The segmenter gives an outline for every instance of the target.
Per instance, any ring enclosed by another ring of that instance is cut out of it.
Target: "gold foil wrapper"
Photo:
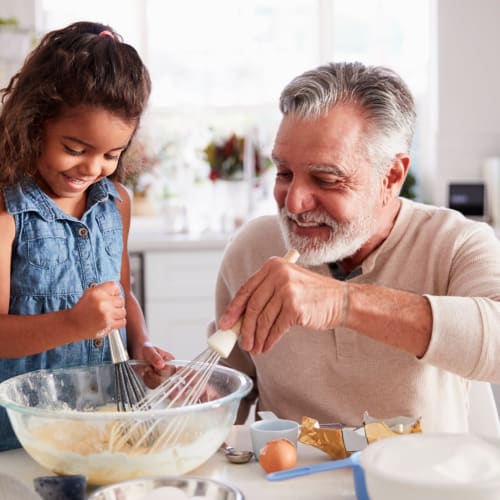
[[[350,453],[346,451],[343,438],[342,428],[320,428],[318,421],[310,417],[304,416],[302,419],[300,434],[298,438],[300,442],[316,447],[324,451],[334,458],[339,459],[348,457]]]
[[[401,416],[390,419],[382,420],[371,417],[365,411],[364,418],[364,427],[367,443],[371,443],[388,437],[392,437],[405,434],[422,433],[421,418],[413,419],[415,418]]]
[[[334,426],[322,427],[316,419],[305,416],[302,419],[299,441],[304,444],[310,445],[320,449],[335,459],[345,458],[355,451],[359,451],[371,443],[386,438],[406,434],[422,432],[421,419],[402,416],[384,420],[371,417],[365,411],[363,419],[363,425],[359,427]]]

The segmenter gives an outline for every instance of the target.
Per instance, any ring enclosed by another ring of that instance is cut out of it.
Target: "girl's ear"
[[[394,159],[392,164],[385,175],[383,183],[385,195],[383,200],[387,202],[391,199],[395,198],[399,195],[407,174],[410,164],[410,159],[409,155],[402,153],[398,153]]]

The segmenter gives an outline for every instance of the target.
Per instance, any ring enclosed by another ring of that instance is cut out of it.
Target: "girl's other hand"
[[[157,370],[161,370],[165,368],[166,363],[175,358],[172,354],[155,345],[148,341],[146,341],[139,348],[132,353],[134,359],[144,360]]]
[[[152,388],[156,387],[176,371],[176,367],[166,364],[175,357],[170,353],[154,345],[149,342],[145,342],[140,349],[138,353],[134,353],[134,359],[142,359],[150,364],[144,369],[143,376],[145,384],[149,387]]]

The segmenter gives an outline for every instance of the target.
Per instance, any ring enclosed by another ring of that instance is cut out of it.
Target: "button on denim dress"
[[[112,182],[106,178],[89,187],[86,211],[80,220],[63,212],[38,186],[33,179],[25,178],[17,185],[4,188],[3,192],[7,210],[15,219],[16,233],[12,251],[11,280],[9,314],[32,315],[72,308],[78,301],[87,287],[108,281],[120,282],[121,261],[123,246],[121,217],[115,201],[121,199]],[[110,360],[109,344],[106,338],[103,344],[89,340],[71,343],[34,355],[11,359],[0,357],[0,381],[25,372],[41,369],[100,364]],[[4,408],[0,406],[0,451],[21,446],[14,434]]]

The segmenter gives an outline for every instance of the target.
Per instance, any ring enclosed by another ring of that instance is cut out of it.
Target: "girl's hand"
[[[175,372],[175,367],[167,364],[168,361],[174,359],[174,356],[170,353],[152,344],[148,341],[134,351],[133,358],[143,360],[150,364],[144,370],[142,374],[146,386],[152,388],[156,387]]]
[[[126,314],[124,301],[120,294],[120,287],[114,282],[106,282],[93,287],[87,288],[78,302],[69,312],[72,316],[73,324],[75,323],[79,339],[91,339],[107,335],[111,330],[126,327]]]
[[[134,350],[133,354],[133,358],[146,361],[156,370],[161,370],[165,368],[166,363],[175,358],[172,354],[166,351],[159,347],[154,346],[151,342],[147,341],[138,348]]]

